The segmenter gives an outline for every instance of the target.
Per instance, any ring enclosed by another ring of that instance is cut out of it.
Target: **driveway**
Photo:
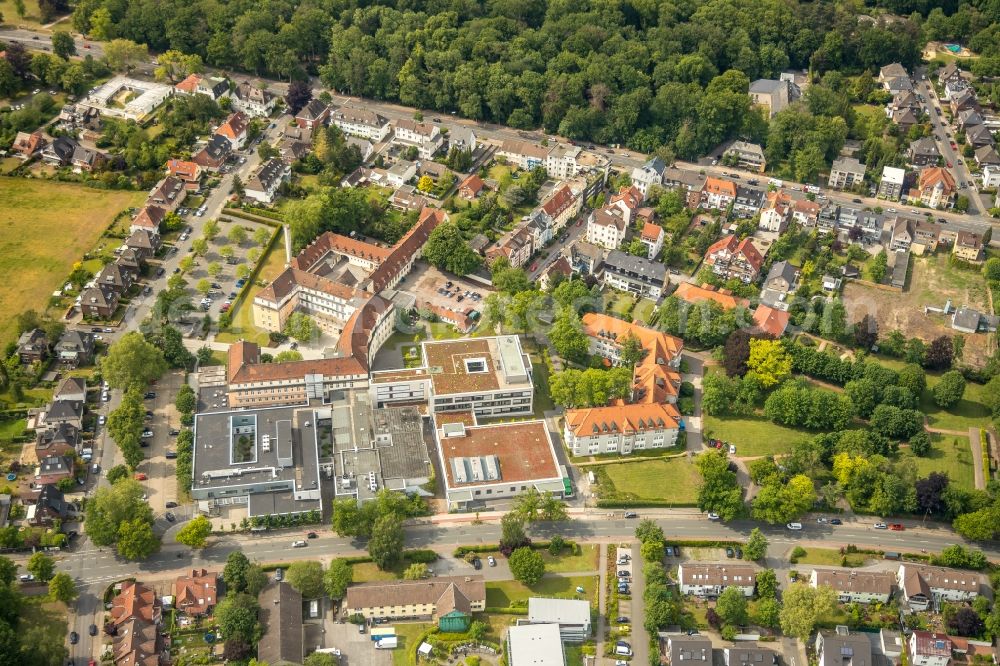
[[[325,636],[326,648],[338,648],[342,653],[340,664],[344,666],[389,666],[393,661],[391,650],[377,650],[368,633],[360,634],[357,625],[346,623],[341,624],[328,620],[325,624],[326,632]],[[309,645],[306,649],[311,649],[315,646]]]

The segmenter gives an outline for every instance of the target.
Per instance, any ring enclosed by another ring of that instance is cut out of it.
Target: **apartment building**
[[[828,181],[828,186],[833,189],[849,189],[864,182],[865,172],[865,165],[853,157],[842,157],[835,160],[832,165],[830,175]]]
[[[906,173],[904,169],[894,167],[886,166],[883,170],[882,176],[877,193],[878,198],[887,199],[891,201],[897,201],[902,197]]]
[[[919,565],[905,562],[897,569],[896,579],[904,600],[913,610],[924,611],[933,604],[943,601],[956,602],[971,602],[979,593],[982,582],[982,576],[974,572],[943,567]]]
[[[658,157],[653,157],[642,166],[633,168],[631,175],[632,184],[637,188],[644,198],[647,198],[652,187],[656,186],[660,186],[664,184],[663,177],[667,167],[663,160]]]
[[[811,587],[827,586],[833,588],[837,592],[839,603],[887,603],[891,596],[896,582],[894,575],[890,572],[861,571],[845,569],[814,569],[810,576],[810,583]]]
[[[756,583],[756,567],[748,564],[709,563],[685,562],[678,566],[678,581],[681,593],[702,597],[715,598],[721,595],[728,587],[736,587],[745,596],[749,598],[753,595]]]
[[[752,283],[758,278],[760,270],[765,259],[754,245],[750,237],[738,241],[734,235],[729,235],[711,245],[705,255],[705,264],[711,267],[714,273],[725,279],[737,278],[746,283]]]
[[[957,194],[957,187],[954,178],[949,171],[941,167],[928,167],[920,171],[916,187],[910,190],[908,198],[911,203],[919,202],[931,208],[949,208],[954,204],[954,200]]]
[[[409,119],[402,119],[395,122],[394,133],[394,142],[417,147],[421,159],[430,160],[444,145],[444,139],[438,126],[434,124],[420,122]]]
[[[563,434],[565,444],[574,456],[609,454],[629,455],[636,451],[673,447],[679,434],[680,413],[673,404],[646,403],[628,404],[616,400],[613,405],[584,409],[567,410]]]
[[[479,574],[469,576],[437,577],[432,579],[412,581],[404,580],[355,584],[348,587],[344,602],[345,612],[349,615],[359,614],[368,619],[425,618],[437,619],[457,608],[464,609],[466,613],[484,612],[486,602],[486,591],[484,579]]]
[[[731,160],[735,160],[737,167],[756,172],[763,173],[766,167],[766,161],[762,147],[758,144],[741,141],[735,141],[726,151],[725,156]]]
[[[701,207],[711,209],[725,210],[735,199],[737,195],[737,187],[735,183],[731,181],[712,177],[708,177],[703,187],[701,197]]]
[[[355,107],[350,105],[344,105],[330,113],[329,120],[346,134],[370,140],[374,143],[384,141],[391,131],[391,125],[387,119],[372,111]]]
[[[616,250],[624,242],[628,227],[628,223],[625,217],[625,213],[618,206],[606,206],[593,210],[588,218],[587,227],[587,241],[595,245],[611,250]]]
[[[662,263],[651,261],[643,257],[635,256],[616,249],[610,251],[604,261],[603,284],[618,290],[653,299],[658,299],[662,294],[667,283],[667,269]]]

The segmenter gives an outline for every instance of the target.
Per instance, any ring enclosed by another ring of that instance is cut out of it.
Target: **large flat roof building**
[[[565,666],[565,654],[558,627],[550,624],[526,625],[513,626],[508,629],[507,647],[508,666]]]

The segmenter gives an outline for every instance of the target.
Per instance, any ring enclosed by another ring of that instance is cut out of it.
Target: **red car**
[[[533,271],[537,270],[538,264],[536,263],[538,262],[534,263],[530,266],[530,270]]]
[[[135,479],[140,481],[144,481],[148,478],[146,474],[141,472],[136,474],[135,475]]]
[[[724,444],[721,440],[719,441],[717,441],[715,447],[717,449],[722,449]]]
[[[947,162],[947,166],[948,168],[952,168],[952,166],[953,166],[951,162]]]
[[[578,227],[582,226],[584,220],[582,218],[577,222],[576,226]]]
[[[898,523],[894,523],[889,525],[889,529],[893,531],[902,531],[905,529],[903,525]]]

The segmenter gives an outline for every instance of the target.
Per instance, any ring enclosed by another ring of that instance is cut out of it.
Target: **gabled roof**
[[[1000,156],[994,146],[986,145],[976,150],[975,154],[975,158],[978,164],[983,165],[993,165],[1000,164]]]
[[[463,190],[467,189],[471,191],[474,196],[478,194],[481,191],[485,184],[478,174],[470,174],[461,184],[459,189]]]
[[[131,224],[135,226],[150,230],[151,232],[158,233],[160,226],[166,215],[166,210],[156,205],[145,205],[138,213]]]
[[[174,159],[170,159],[167,163],[167,170],[170,175],[176,176],[188,182],[195,181],[200,177],[200,166],[193,162]]]
[[[761,303],[754,312],[753,319],[756,328],[776,338],[780,338],[787,328],[790,318],[789,312],[785,311],[777,310]]]
[[[112,601],[112,607],[110,611],[112,622],[117,625],[135,619],[153,623],[159,616],[159,602],[153,589],[138,582],[127,580],[121,583],[121,592]]]
[[[296,118],[310,121],[314,121],[320,118],[329,111],[329,107],[317,98],[313,98],[296,114]]]
[[[712,177],[707,177],[703,190],[706,193],[735,198],[737,194],[737,187],[735,183],[731,181]]]
[[[564,185],[558,189],[543,203],[541,207],[544,212],[554,219],[571,207],[575,200],[575,196],[568,185]]]
[[[940,155],[940,151],[935,140],[931,137],[923,137],[911,142],[909,149],[913,155],[938,156]]]
[[[729,290],[716,288],[706,283],[700,286],[683,281],[677,288],[673,295],[686,302],[691,303],[710,301],[717,303],[726,310],[738,307],[749,307],[749,300],[733,296]]]
[[[246,133],[249,122],[249,118],[241,111],[237,111],[229,116],[225,122],[214,132],[231,140],[237,140]]]
[[[664,232],[661,226],[651,222],[645,222],[640,235],[642,240],[653,242],[657,242]]]
[[[270,583],[259,593],[260,621],[263,626],[263,634],[258,644],[258,661],[270,664],[303,664],[303,648],[302,595],[289,584],[283,581]]]
[[[945,168],[939,167],[927,167],[921,171],[919,175],[918,188],[922,190],[930,188],[940,187],[946,193],[954,192],[956,188],[956,184],[954,178]]]
[[[639,403],[635,404],[617,404],[609,406],[566,410],[566,426],[578,437],[588,437],[606,434],[626,434],[656,430],[670,430],[679,428],[680,414],[671,403]]]
[[[743,256],[746,262],[752,266],[755,270],[759,270],[763,263],[764,259],[748,237],[738,241],[734,235],[729,235],[713,243],[706,252],[705,257],[709,258],[721,252],[727,252],[733,255],[739,254]]]

